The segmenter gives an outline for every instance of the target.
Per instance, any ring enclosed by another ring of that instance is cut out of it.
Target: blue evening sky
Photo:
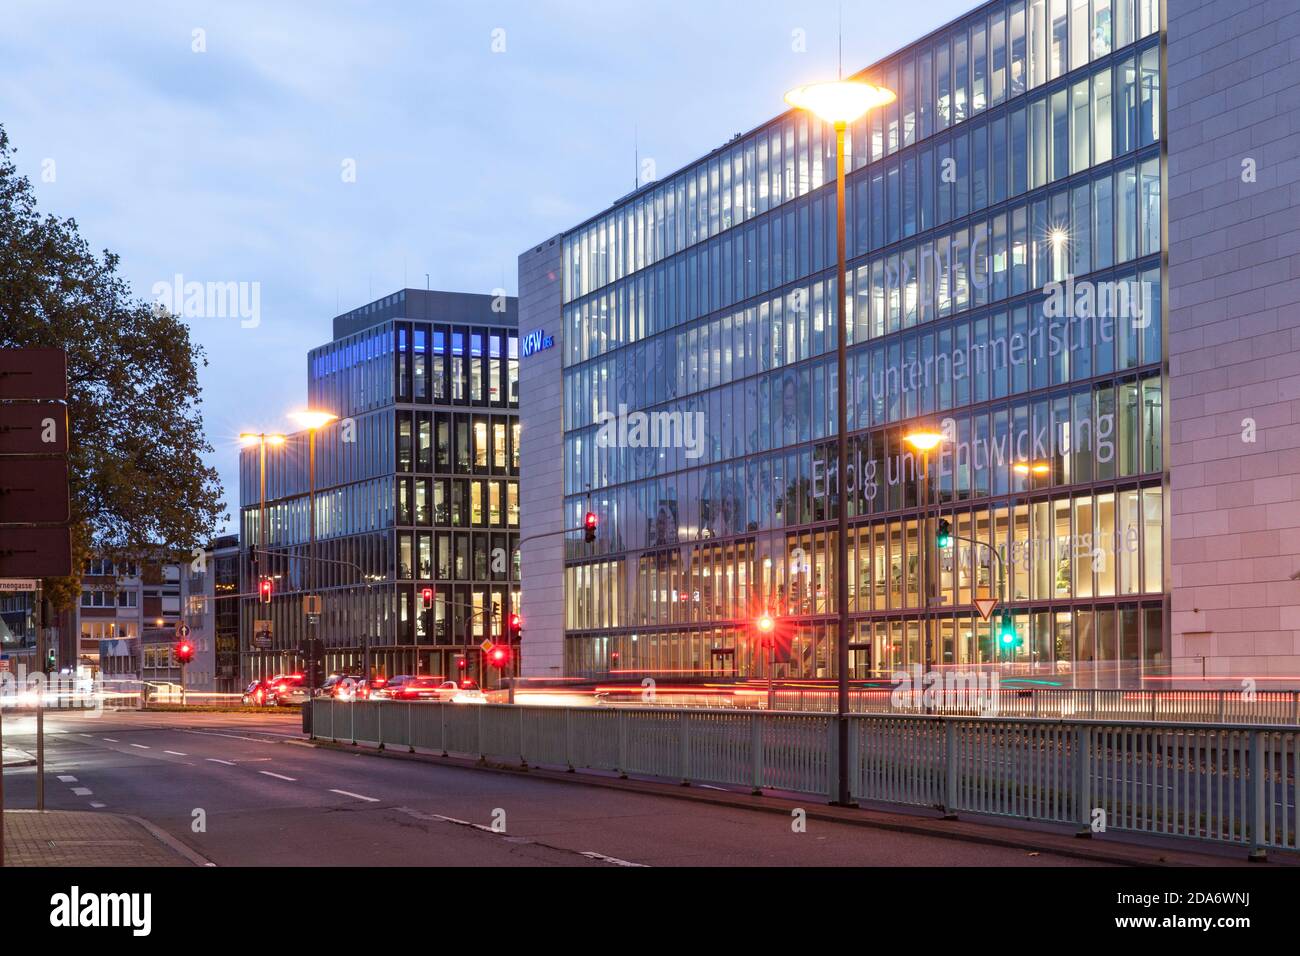
[[[329,340],[331,316],[408,285],[474,292],[515,291],[518,253],[606,207],[635,186],[635,149],[654,162],[660,177],[781,112],[786,88],[836,75],[839,0],[785,0],[370,2],[243,0],[180,2],[0,0],[0,117],[44,211],[75,218],[91,247],[120,253],[123,273],[142,299],[162,280],[259,283],[260,323],[246,328],[237,317],[188,319],[210,362],[203,373],[205,422],[232,516],[237,511],[237,433],[248,428],[290,430],[285,414],[305,402],[306,350]],[[874,1],[842,3],[844,73],[859,69],[977,6],[975,0]],[[343,181],[347,160],[355,162],[355,182]]]

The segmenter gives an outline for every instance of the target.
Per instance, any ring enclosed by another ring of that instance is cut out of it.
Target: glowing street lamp
[[[308,430],[309,438],[309,547],[306,574],[306,590],[309,596],[314,596],[316,527],[315,518],[315,485],[316,431],[331,422],[337,420],[338,416],[327,412],[315,410],[303,410],[290,413],[289,417],[302,427]],[[308,636],[309,644],[315,640],[315,614],[308,616]],[[316,668],[308,668],[309,692],[315,690],[315,678]]]
[[[896,97],[892,91],[857,80],[838,80],[796,87],[786,94],[785,100],[790,106],[807,111],[834,125],[836,145],[836,228],[837,274],[836,294],[839,300],[835,313],[838,326],[836,337],[837,365],[837,483],[838,511],[836,556],[837,640],[836,644],[838,777],[836,803],[850,806],[849,767],[848,677],[849,657],[848,555],[847,542],[848,489],[847,389],[846,282],[845,134],[848,124],[862,118],[873,108],[892,102]]]
[[[1050,473],[1051,467],[1049,463],[1041,461],[1036,461],[1032,462],[1018,462],[1013,465],[1013,471],[1017,474],[1023,476],[1027,476],[1031,474],[1038,476],[1043,476]]]

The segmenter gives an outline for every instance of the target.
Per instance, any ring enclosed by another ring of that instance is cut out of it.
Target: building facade
[[[516,300],[510,297],[405,289],[333,319],[333,340],[309,353],[307,406],[338,417],[316,433],[316,556],[309,562],[309,434],[301,431],[266,449],[265,552],[258,567],[261,465],[258,445],[245,448],[240,459],[241,544],[244,554],[240,626],[245,679],[300,669],[303,642],[312,632],[325,642],[327,672],[403,674],[481,674],[480,643],[502,637],[505,615],[517,605],[519,502],[518,341]],[[320,594],[322,611],[313,624],[304,611],[303,596]],[[256,599],[259,577],[270,577],[273,595],[269,607]],[[434,592],[430,610],[422,608],[425,588]]]
[[[525,673],[535,676],[629,674],[752,676],[768,673],[751,622],[766,609],[794,627],[792,655],[775,673],[800,679],[833,677],[836,634],[836,334],[847,335],[850,445],[847,481],[851,677],[886,676],[906,667],[993,666],[1082,687],[1134,686],[1178,673],[1171,636],[1167,315],[1165,32],[1156,0],[997,0],[859,73],[898,97],[850,127],[846,138],[848,275],[842,297],[835,288],[834,130],[804,112],[787,112],[520,257],[523,416]],[[993,596],[1012,613],[1017,639],[1005,645],[972,605]],[[903,438],[924,423],[946,438],[924,461]],[[588,506],[601,517],[596,543],[554,532],[576,527]],[[949,520],[955,539],[940,549],[923,521]],[[929,602],[921,578],[926,559],[938,569]]]

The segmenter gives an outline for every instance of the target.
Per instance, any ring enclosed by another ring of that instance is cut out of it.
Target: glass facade
[[[749,624],[764,606],[798,622],[794,659],[776,671],[786,677],[830,677],[835,655],[836,335],[848,339],[849,565],[852,676],[886,675],[904,666],[999,664],[1081,686],[1128,686],[1168,668],[1162,189],[1163,163],[1159,4],[1151,0],[1019,0],[989,4],[860,75],[897,92],[897,100],[850,127],[846,139],[847,289],[835,290],[835,142],[832,128],[803,113],[789,113],[569,232],[563,239],[565,524],[576,527],[589,501],[602,518],[597,542],[566,544],[566,672],[764,674]],[[998,557],[1020,641],[999,648],[971,604],[998,587]],[[922,506],[930,518],[949,518],[959,540],[929,558],[937,567],[928,609],[920,572],[927,552]],[[901,437],[919,422],[941,427],[947,441],[924,464]]]
[[[361,673],[368,657],[376,674],[456,674],[455,658],[466,657],[477,674],[477,645],[487,636],[500,636],[507,606],[518,607],[518,338],[513,303],[502,313],[472,302],[447,321],[415,319],[424,291],[406,290],[389,297],[375,324],[338,337],[309,353],[308,406],[340,416],[316,434],[316,551],[314,591],[322,596],[322,612],[315,630],[326,646],[327,670]],[[304,431],[266,449],[266,558],[259,573],[273,576],[275,596],[269,609],[246,598],[241,616],[246,678],[294,669],[308,627],[301,600],[309,589],[308,435]],[[258,542],[260,458],[255,443],[241,454],[242,541],[249,559]],[[253,646],[254,620],[272,620],[271,648]],[[254,594],[258,573],[246,559],[243,594]],[[432,610],[423,609],[420,592],[427,586],[436,591]],[[458,322],[461,313],[478,315],[475,321]],[[491,301],[488,296],[464,296],[459,299]]]

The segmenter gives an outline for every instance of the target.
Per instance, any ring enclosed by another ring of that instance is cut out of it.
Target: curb
[[[196,866],[210,868],[217,865],[159,827],[151,822],[141,817],[129,814],[106,814],[130,820],[142,827],[158,840],[179,855],[183,857]]]
[[[1253,865],[1244,859],[1222,858],[1180,848],[1149,847],[1139,844],[1100,844],[1070,836],[1004,827],[970,818],[955,821],[908,816],[899,811],[809,805],[786,797],[754,795],[653,781],[606,777],[593,774],[495,763],[468,758],[409,752],[321,740],[283,742],[304,746],[490,772],[638,793],[719,806],[779,814],[788,817],[792,809],[803,809],[810,819],[958,841],[1051,854],[1055,856],[1134,867],[1229,867]]]

